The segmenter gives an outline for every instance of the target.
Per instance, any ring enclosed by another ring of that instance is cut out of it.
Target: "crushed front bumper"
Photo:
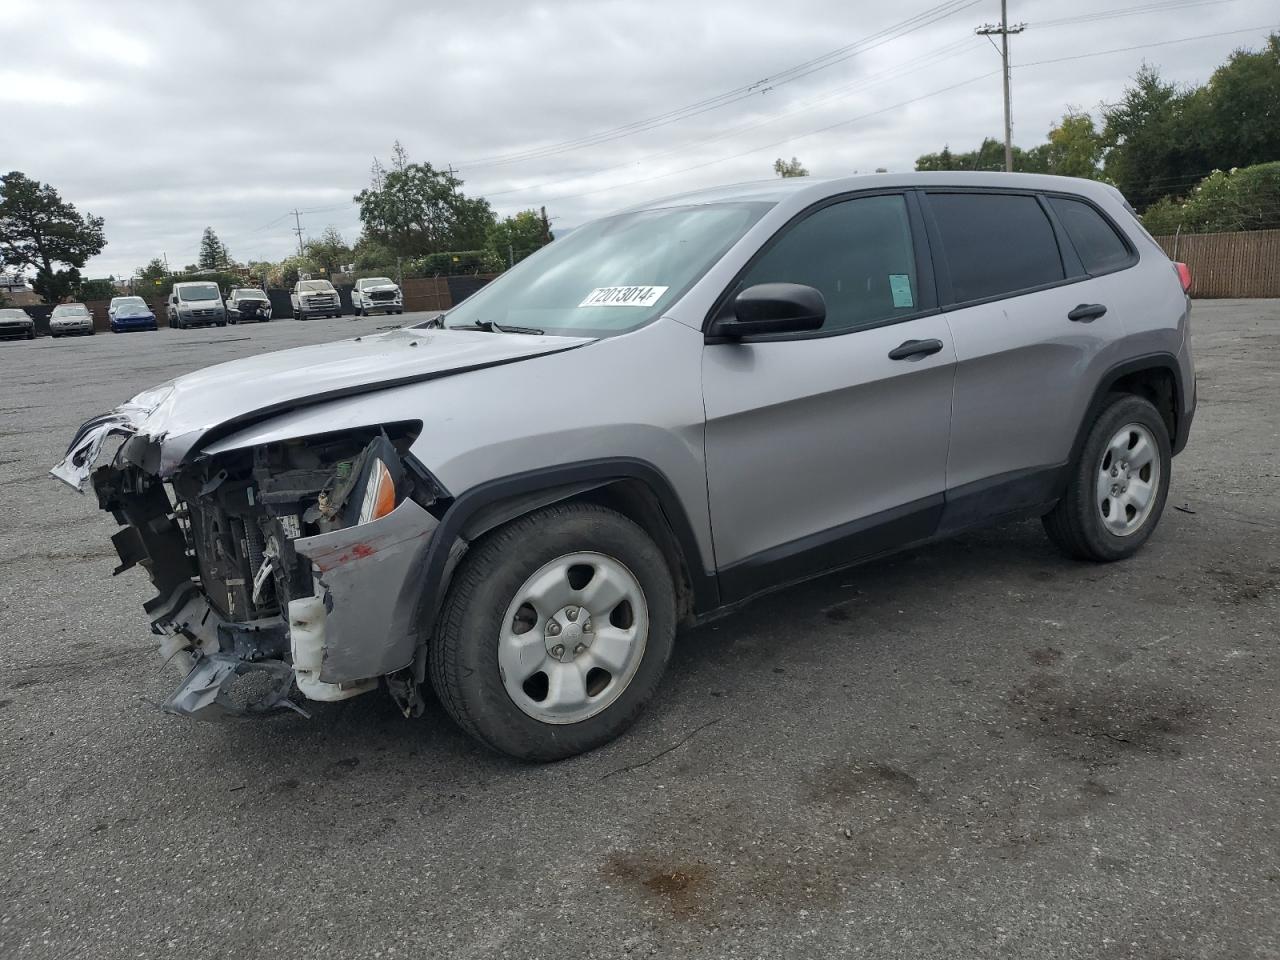
[[[310,595],[293,595],[279,614],[246,621],[229,618],[203,589],[188,518],[153,469],[162,458],[159,443],[138,432],[150,411],[145,403],[132,409],[120,408],[83,426],[52,475],[81,490],[89,476],[101,507],[113,514],[122,527],[111,539],[121,560],[116,575],[138,564],[146,570],[159,593],[144,605],[160,643],[159,655],[184,675],[183,681],[162,706],[170,713],[213,719],[291,709],[306,714],[292,698],[295,692],[317,702],[345,699],[377,688],[380,678],[417,668],[421,647],[417,607],[429,543],[439,521],[414,499],[405,498],[387,515],[366,523],[288,541],[293,554],[307,567]],[[92,469],[105,441],[112,436],[126,437],[112,464]],[[392,691],[417,688],[401,676]],[[409,710],[409,700],[397,695],[402,709]]]

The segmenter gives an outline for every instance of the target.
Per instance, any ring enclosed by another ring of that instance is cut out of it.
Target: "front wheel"
[[[431,679],[442,704],[463,729],[492,748],[521,759],[551,761],[583,753],[614,739],[631,725],[654,694],[671,653],[676,627],[676,596],[672,577],[661,551],[641,528],[624,516],[596,504],[572,503],[541,509],[489,533],[464,559],[445,599],[430,650]]]
[[[1168,427],[1158,410],[1146,399],[1132,395],[1117,395],[1111,398],[1090,429],[1078,460],[1074,465],[1064,496],[1043,521],[1048,536],[1065,553],[1073,558],[1107,562],[1130,557],[1146,542],[1159,522],[1166,500],[1171,470],[1172,455]]]

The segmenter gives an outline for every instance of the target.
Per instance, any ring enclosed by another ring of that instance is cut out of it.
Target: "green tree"
[[[91,301],[108,300],[117,295],[114,279],[91,279],[82,281],[74,292],[78,300],[85,301]]]
[[[1200,94],[1208,124],[1203,138],[1205,147],[1215,166],[1223,168],[1252,166],[1280,158],[1280,34],[1270,34],[1262,51],[1236,50],[1224,65],[1218,68]]]
[[[528,209],[517,213],[493,224],[488,233],[486,247],[500,263],[510,266],[540,249],[544,244],[544,226],[540,215],[536,210]]]
[[[1203,147],[1202,131],[1191,119],[1201,111],[1203,103],[1193,103],[1197,93],[1162,80],[1155,68],[1144,64],[1118,103],[1104,109],[1104,139],[1108,149],[1103,167],[1105,174],[1137,208],[1144,209],[1163,196],[1184,193],[1213,166]]]
[[[429,163],[411,163],[402,147],[397,141],[389,171],[375,159],[371,185],[353,198],[360,208],[360,217],[367,236],[404,257],[418,257],[432,253],[482,247],[495,218],[488,202],[482,198],[467,198],[460,189],[464,182],[449,171],[438,170]]]
[[[352,261],[352,251],[335,227],[328,226],[318,238],[308,238],[304,245],[305,257],[317,266],[322,274],[328,275],[339,272],[342,266]]]
[[[1249,230],[1280,229],[1280,161],[1226,171],[1215,171],[1198,183],[1183,201],[1164,196],[1153,204],[1142,214],[1143,225],[1154,235],[1169,235],[1177,232],[1190,233],[1227,232]]]
[[[1092,117],[1088,113],[1069,106],[1058,124],[1049,131],[1048,142],[1045,146],[1045,172],[1060,175],[1096,179],[1100,173],[1100,165],[1105,145],[1101,134],[1096,128]]]
[[[32,287],[48,302],[57,302],[66,296],[80,281],[79,269],[91,257],[100,253],[106,244],[103,218],[80,214],[73,205],[64,201],[53,186],[29,179],[21,172],[13,171],[0,178],[0,259],[12,268],[21,269],[32,265],[36,271]],[[65,265],[66,269],[56,269],[57,264]]]
[[[371,237],[363,233],[353,249],[353,258],[358,271],[371,270],[385,270],[394,266],[397,258],[396,252],[387,244]]]
[[[809,175],[809,172],[795,156],[789,162],[781,158],[776,159],[773,168],[776,174],[782,178],[804,177]]]
[[[227,270],[232,264],[228,248],[218,237],[211,226],[204,229],[201,239],[197,263],[198,268],[204,270]]]

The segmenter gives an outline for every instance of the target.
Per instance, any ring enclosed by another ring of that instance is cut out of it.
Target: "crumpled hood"
[[[589,338],[538,336],[404,327],[384,334],[273,352],[219,364],[183,376],[137,395],[111,412],[82,425],[63,459],[50,474],[81,490],[108,436],[140,434],[166,443],[161,455],[161,474],[171,472],[207,431],[281,412],[297,406],[516,361],[573,348],[592,342]]]

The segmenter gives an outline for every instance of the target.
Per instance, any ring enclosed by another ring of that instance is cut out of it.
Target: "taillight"
[[[1189,294],[1192,284],[1192,277],[1189,268],[1185,263],[1175,261],[1174,265],[1184,292]]]

